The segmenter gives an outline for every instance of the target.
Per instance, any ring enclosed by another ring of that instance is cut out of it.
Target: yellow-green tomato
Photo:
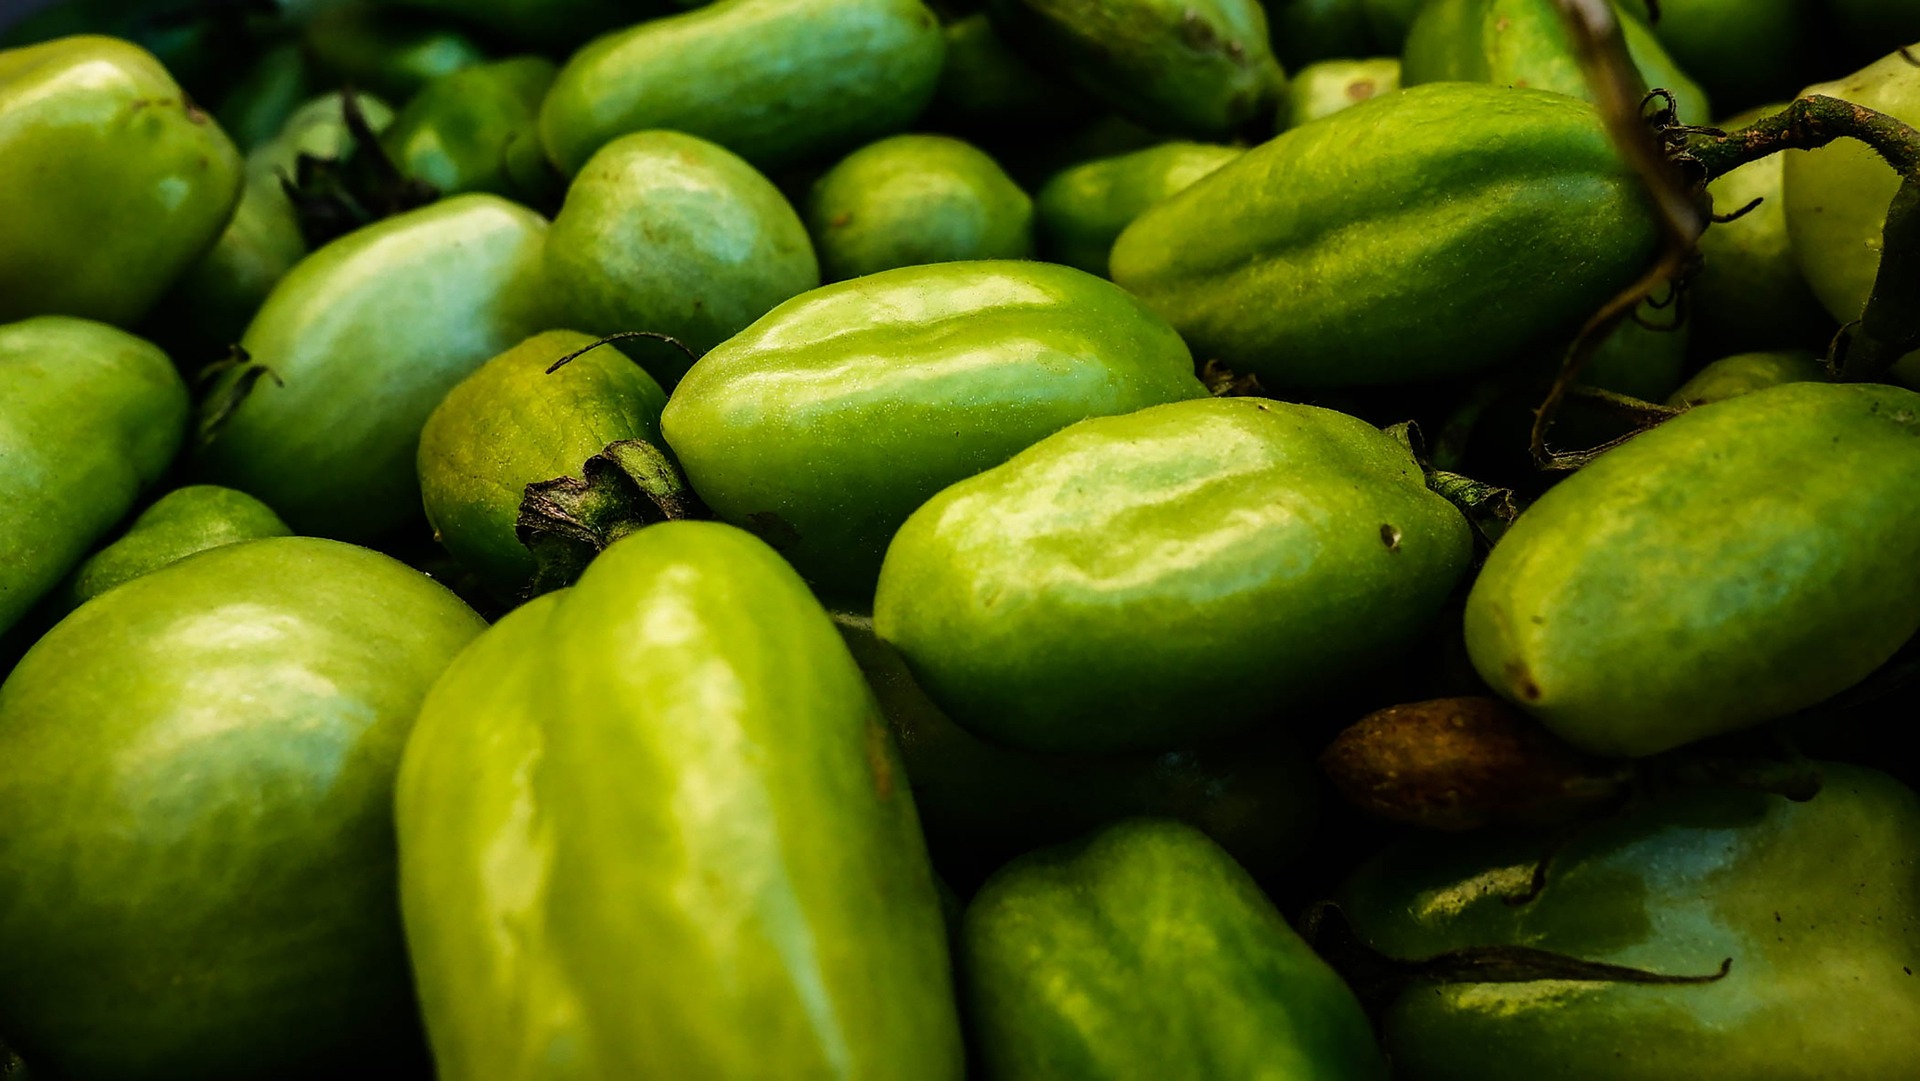
[[[826,280],[838,280],[904,266],[972,259],[1018,259],[1032,255],[1033,200],[986,153],[961,140],[939,135],[899,135],[869,145],[844,158],[815,183],[808,206],[807,220]]]
[[[1920,626],[1920,394],[1881,384],[1790,383],[1698,407],[1608,452],[1535,502],[1503,537],[1477,578],[1465,610],[1466,642],[1475,667],[1490,686],[1583,751],[1618,756],[1643,756],[1794,712],[1848,687],[1872,671]]]
[[[956,721],[992,741],[1032,750],[1088,753],[1170,749],[1300,714],[1325,693],[1393,659],[1428,628],[1471,559],[1471,529],[1456,508],[1426,488],[1423,471],[1405,447],[1368,423],[1332,410],[1250,398],[1208,398],[1084,421],[1035,444],[1003,465],[943,490],[906,520],[888,550],[875,601],[875,630],[901,651],[927,691]]]
[[[1281,111],[1281,128],[1294,127],[1332,114],[1359,102],[1398,90],[1401,84],[1400,60],[1394,56],[1368,59],[1338,59],[1321,61],[1298,70],[1288,84],[1288,93]]]
[[[139,321],[177,276],[215,242],[240,196],[241,156],[210,115],[196,107],[157,60],[131,42],[83,35],[0,52],[0,244],[0,323],[40,314],[74,315],[127,326]]]

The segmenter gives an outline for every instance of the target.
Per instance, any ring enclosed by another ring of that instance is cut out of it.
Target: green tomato
[[[552,322],[600,335],[632,330],[668,334],[698,353],[712,349],[782,302],[819,284],[819,270],[812,244],[798,214],[773,183],[738,156],[714,143],[679,132],[649,131],[619,137],[596,153],[572,182],[545,249],[544,272]],[[689,363],[678,351],[650,350],[643,357],[663,385],[673,386]]]
[[[875,704],[827,615],[777,553],[746,533],[717,523],[673,522],[646,528],[606,549],[573,588],[542,596],[508,615],[456,661],[424,704],[401,771],[397,803],[403,914],[438,1074],[447,1081],[484,1077],[960,1079],[962,1054],[940,906],[909,793]]]
[[[1607,453],[1533,503],[1501,540],[1476,580],[1465,611],[1466,640],[1475,667],[1491,687],[1580,749],[1603,755],[1643,756],[1791,713],[1849,687],[1878,666],[1920,627],[1920,395],[1897,387],[1794,382],[1693,409]]]
[[[1072,1081],[1135,1077],[1171,1081],[1255,1077],[1383,1081],[1388,1074],[1367,1020],[1352,992],[1295,932],[1233,859],[1193,828],[1165,820],[1137,819],[1110,827],[1084,841],[1034,853],[1011,864],[985,885],[965,912],[960,962],[984,1073],[998,1081]]]
[[[1332,114],[1364,100],[1399,90],[1401,84],[1399,59],[1391,57],[1355,60],[1339,59],[1318,62],[1297,71],[1289,84],[1289,90],[1280,115],[1280,128],[1294,127]]]
[[[501,597],[522,596],[536,574],[536,559],[515,533],[527,485],[581,474],[585,462],[615,442],[638,439],[660,444],[659,418],[668,396],[647,372],[613,346],[603,346],[577,356],[556,372],[548,366],[595,340],[574,331],[550,331],[530,338],[492,359],[450,391],[427,420],[419,442],[418,468],[424,508],[439,542]]]
[[[244,541],[291,535],[291,530],[264,504],[241,492],[216,486],[196,485],[173,490],[153,503],[135,519],[122,536],[81,563],[68,582],[64,602],[69,610],[107,591],[204,551]]]
[[[398,914],[392,815],[393,784],[404,740],[431,681],[484,624],[446,589],[390,558],[333,541],[284,537],[225,546],[133,580],[82,606],[33,647],[0,691],[0,878],[8,887],[0,915],[0,1029],[37,1066],[77,1080],[344,1076],[417,1047],[416,1023]]]
[[[1806,82],[1814,52],[1806,47],[1814,32],[1815,5],[1802,0],[1658,0],[1659,17],[1650,28],[1681,68],[1696,78],[1720,105],[1740,107],[1791,93]],[[1647,0],[1625,0],[1623,7],[1630,16],[1644,16]]]
[[[1033,254],[1033,202],[991,157],[966,142],[940,135],[899,135],[870,144],[840,161],[816,182],[807,209],[807,221],[827,280],[839,280],[899,267],[960,260],[1027,258]]]
[[[147,52],[125,41],[84,35],[0,52],[0,222],[0,324],[39,314],[73,315],[120,325],[136,324],[178,276],[214,243],[233,210],[241,190],[241,157],[211,117],[192,105],[164,68]]]
[[[1076,420],[1206,395],[1179,335],[1122,289],[1071,268],[1033,262],[979,261],[901,268],[825,287],[790,300],[698,361],[675,391],[661,419],[664,435],[695,489],[720,518],[761,533],[822,591],[862,603],[869,598],[889,538],[914,509],[945,486],[994,465]]]
[[[1206,138],[1222,138],[1269,115],[1285,85],[1285,73],[1270,51],[1266,16],[1258,0],[989,0],[987,7],[998,29],[1013,45],[1057,65],[1095,99],[1154,130]]]
[[[1416,838],[1366,865],[1340,891],[1339,902],[1365,944],[1394,958],[1418,959],[1480,947],[1522,947],[1669,976],[1711,977],[1730,961],[1723,979],[1661,984],[1595,977],[1413,983],[1387,1004],[1378,1024],[1397,1076],[1413,1081],[1751,1081],[1871,1081],[1908,1075],[1920,1057],[1920,981],[1913,974],[1920,945],[1920,887],[1911,840],[1920,830],[1920,799],[1874,770],[1825,763],[1825,787],[1807,803],[1735,789],[1689,788],[1666,792],[1582,829],[1552,856],[1543,890],[1522,904],[1546,843],[1536,835],[1505,833]]]
[[[302,37],[306,50],[328,85],[351,85],[396,101],[406,101],[434,79],[487,61],[486,50],[466,34],[438,22],[417,20],[373,0],[345,0],[327,3],[304,25]]]
[[[1800,382],[1824,382],[1828,377],[1824,363],[1811,352],[1757,352],[1724,357],[1709,364],[1685,383],[1667,399],[1668,405],[1690,407],[1709,404],[1782,384]]]
[[[399,169],[409,177],[432,185],[442,196],[475,191],[493,193],[536,205],[546,204],[559,190],[560,181],[547,162],[538,140],[537,121],[540,104],[558,69],[544,57],[526,56],[465,69],[435,80],[414,96],[382,136],[382,145]]]
[[[1002,465],[949,487],[912,514],[888,548],[874,605],[876,631],[900,650],[933,699],[970,730],[996,743],[1043,752],[1099,753],[1175,749],[1281,718],[1296,721],[1304,707],[1401,653],[1426,631],[1472,558],[1471,530],[1456,508],[1427,489],[1422,471],[1406,447],[1364,421],[1330,410],[1250,398],[1207,398],[1083,421],[1031,446]]]
[[[1057,129],[1088,117],[1094,110],[1093,102],[1077,88],[1038,70],[1006,45],[984,13],[976,12],[944,25],[945,59],[927,119],[936,125],[985,135],[1017,131]]]
[[[0,633],[12,627],[79,562],[86,552],[131,510],[140,493],[168,469],[184,437],[189,406],[187,390],[169,358],[152,344],[106,325],[62,316],[45,316],[0,326],[0,505],[7,509],[0,521]]]
[[[762,168],[774,168],[854,145],[908,126],[931,100],[939,75],[945,44],[936,16],[918,0],[720,0],[705,8],[649,22],[596,39],[567,61],[541,110],[540,129],[548,156],[565,174],[574,175],[601,146],[624,133],[658,128],[675,129],[716,142]]]
[[[1591,100],[1589,85],[1556,0],[1434,0],[1421,9],[1404,44],[1402,79],[1405,86],[1444,81],[1483,82],[1545,90]],[[1707,95],[1675,65],[1653,33],[1614,3],[1614,11],[1623,32],[1629,55],[1649,88],[1665,88],[1674,94],[1682,123],[1707,124],[1713,115]]]
[[[420,508],[415,461],[420,429],[441,398],[466,375],[529,333],[538,316],[532,308],[547,223],[532,211],[493,196],[470,193],[396,216],[341,237],[305,258],[275,286],[240,342],[252,362],[267,369],[246,391],[247,368],[229,370],[202,407],[202,426],[211,433],[197,454],[198,467],[210,479],[262,498],[300,532],[356,539],[374,537],[416,519]],[[244,394],[229,414],[225,404]]]
[[[1057,173],[1038,192],[1036,209],[1042,252],[1048,259],[1105,276],[1113,242],[1128,225],[1149,207],[1186,188],[1243,153],[1242,148],[1185,142],[1171,142],[1141,150],[1086,162]]]

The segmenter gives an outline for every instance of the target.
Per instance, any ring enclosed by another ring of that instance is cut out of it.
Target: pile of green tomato
[[[634,1081],[1122,1081],[1895,1081],[1920,1077],[1920,766],[1899,732],[1920,713],[1920,341],[1920,111],[1920,2],[1863,0],[72,0],[1,18],[0,105],[0,1079],[7,1081]]]

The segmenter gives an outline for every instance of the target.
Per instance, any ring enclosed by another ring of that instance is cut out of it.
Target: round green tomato
[[[1400,88],[1400,61],[1392,56],[1372,59],[1340,59],[1320,61],[1296,71],[1289,84],[1287,97],[1282,107],[1279,128],[1293,127],[1330,115],[1354,104],[1382,94],[1392,93]]]
[[[415,1011],[399,918],[392,792],[403,744],[430,683],[484,624],[446,589],[388,557],[332,541],[282,537],[230,545],[143,576],[84,604],[33,647],[0,691],[0,872],[8,902],[0,908],[0,1027],[27,1059],[68,1078],[111,1079],[341,1076],[404,1056],[417,1046]]]
[[[122,536],[84,561],[69,580],[65,602],[70,609],[107,591],[203,551],[243,541],[290,535],[291,531],[268,506],[240,491],[209,485],[197,485],[177,489],[161,497],[138,516]]]
[[[538,108],[558,69],[544,57],[526,56],[465,69],[439,78],[414,95],[382,136],[382,146],[405,175],[430,185],[443,196],[474,191],[489,192],[541,206],[559,189],[560,179],[547,162],[537,137]]]
[[[1188,142],[1170,142],[1129,153],[1087,161],[1056,174],[1038,192],[1036,208],[1043,253],[1048,259],[1104,276],[1108,270],[1108,257],[1116,237],[1146,208],[1182,190],[1244,152],[1240,148]]]
[[[971,259],[1024,258],[1032,255],[1033,202],[987,154],[960,140],[938,135],[897,135],[869,145],[844,158],[816,182],[807,209],[807,224],[818,250],[824,278],[838,280],[903,266]]]
[[[1689,379],[1667,399],[1669,405],[1690,407],[1704,405],[1787,383],[1825,381],[1828,377],[1824,363],[1811,352],[1758,352],[1728,356],[1712,362]]]

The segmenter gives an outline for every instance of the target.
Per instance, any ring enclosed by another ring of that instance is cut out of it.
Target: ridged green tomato
[[[1724,357],[1709,364],[1689,379],[1668,398],[1668,405],[1689,407],[1709,404],[1786,383],[1824,381],[1828,378],[1825,365],[1811,352],[1757,352]]]
[[[300,532],[351,539],[371,538],[416,519],[420,508],[415,460],[420,429],[446,391],[490,358],[529,334],[537,317],[533,304],[547,222],[529,210],[493,196],[470,193],[396,216],[346,235],[306,257],[275,286],[240,342],[253,363],[265,367],[229,414],[223,405],[248,375],[246,366],[229,371],[203,406],[202,425],[212,433],[196,455],[200,470],[211,480],[261,497]]]
[[[1446,83],[1371,99],[1255,148],[1137,218],[1116,241],[1110,261],[1114,279],[1172,322],[1198,354],[1260,377],[1268,388],[1380,385],[1459,376],[1509,363],[1531,346],[1569,339],[1589,316],[1648,269],[1658,245],[1653,213],[1638,179],[1613,150],[1594,107],[1563,95],[1473,83]]]
[[[1716,214],[1731,214],[1760,201],[1738,219],[1710,224],[1699,241],[1703,264],[1688,284],[1689,309],[1697,341],[1707,356],[1722,356],[1743,351],[1800,347],[1824,349],[1837,328],[1802,275],[1794,249],[1783,190],[1785,162],[1803,154],[1795,152],[1770,156],[1740,167],[1714,180],[1708,187]],[[1718,125],[1729,131],[1744,127],[1785,106],[1759,108],[1727,120]]]
[[[996,1081],[1090,1081],[1117,1078],[1199,1081],[1217,1078],[1312,1078],[1316,1081],[1383,1081],[1388,1073],[1361,1005],[1335,972],[1311,950],[1231,857],[1193,828],[1169,820],[1135,819],[1108,828],[1083,841],[1030,854],[1002,870],[975,896],[964,917],[960,964],[985,1076]]]
[[[1662,984],[1599,976],[1413,983],[1387,1004],[1378,1024],[1397,1076],[1411,1081],[1751,1081],[1869,1081],[1906,1076],[1920,1056],[1920,885],[1912,839],[1920,830],[1920,801],[1904,786],[1872,770],[1826,763],[1821,793],[1803,804],[1755,791],[1697,787],[1668,791],[1585,826],[1555,851],[1537,834],[1496,833],[1417,838],[1368,863],[1340,891],[1339,903],[1365,943],[1393,958],[1417,960],[1464,948],[1523,947],[1670,977],[1722,978]],[[1553,850],[1543,889],[1524,902],[1543,852]]]
[[[960,1079],[962,1054],[939,902],[907,787],[877,708],[828,616],[773,550],[744,532],[716,523],[672,522],[646,528],[606,549],[573,588],[542,596],[510,614],[457,660],[426,701],[402,768],[397,805],[403,916],[439,1076],[447,1081],[526,1079],[731,1078]]]
[[[426,516],[443,546],[501,597],[519,597],[534,577],[537,562],[515,533],[525,488],[533,483],[580,475],[586,461],[617,441],[640,439],[660,444],[659,417],[668,397],[655,380],[633,360],[609,344],[579,355],[555,372],[549,366],[595,340],[574,331],[549,331],[529,338],[491,360],[451,390],[426,422],[419,444],[418,469]]]
[[[1361,101],[1400,90],[1400,61],[1392,56],[1368,59],[1340,59],[1320,61],[1296,71],[1289,83],[1287,96],[1282,106],[1279,127],[1284,130],[1333,114]]]
[[[1248,124],[1266,120],[1284,89],[1286,75],[1271,53],[1266,18],[1259,0],[990,0],[987,7],[999,31],[1016,47],[1056,65],[1096,99],[1154,130],[1205,138],[1227,137]]]
[[[543,206],[561,187],[539,144],[537,123],[540,104],[558,69],[544,57],[524,56],[460,70],[432,81],[410,100],[382,136],[382,147],[405,175],[433,186],[442,196],[467,192],[488,192]]]
[[[484,623],[439,584],[384,555],[331,541],[281,538],[228,545],[143,576],[86,603],[39,641],[0,688],[0,877],[0,1029],[36,1067],[86,1081],[362,1076],[419,1050],[398,907],[391,798],[403,743],[430,682]]]
[[[1043,256],[1103,276],[1108,273],[1108,256],[1116,238],[1142,211],[1187,187],[1245,152],[1241,148],[1188,142],[1173,142],[1073,166],[1055,175],[1040,190],[1035,203]]]
[[[440,22],[418,19],[377,0],[327,0],[302,29],[303,44],[327,85],[349,85],[365,89],[393,101],[405,101],[435,79],[464,68],[484,63],[488,58],[485,48],[464,32]]]
[[[73,315],[126,326],[138,322],[175,279],[215,242],[240,196],[242,168],[238,152],[210,116],[193,105],[163,67],[140,47],[113,38],[80,36],[0,52],[0,222],[0,323],[43,314]]]
[[[903,268],[821,288],[791,300],[702,358],[675,390],[662,417],[662,431],[695,489],[720,518],[760,532],[824,593],[867,601],[889,539],[914,509],[945,486],[993,466],[1074,421],[1206,395],[1179,335],[1127,293],[1079,271],[1042,262],[980,261]]]
[[[807,222],[826,280],[839,280],[905,266],[973,259],[1020,259],[1033,255],[1033,201],[988,154],[967,143],[945,135],[896,135],[862,147],[832,167],[815,183],[807,209]]]
[[[290,535],[291,530],[268,506],[240,491],[208,485],[193,485],[168,492],[136,517],[123,535],[82,562],[67,583],[65,605],[70,609],[111,589],[207,550],[241,542]]]
[[[678,130],[716,142],[762,168],[773,168],[842,149],[909,126],[931,100],[939,75],[945,44],[936,16],[918,0],[721,0],[701,9],[651,21],[596,39],[568,60],[543,106],[539,125],[548,157],[571,176],[602,146],[624,133],[661,128]]]
[[[1141,815],[1177,818],[1205,832],[1257,877],[1276,874],[1306,845],[1316,812],[1316,789],[1311,762],[1290,739],[1261,738],[1151,754],[1089,756],[1036,754],[990,743],[961,728],[924,694],[898,652],[877,637],[867,617],[836,613],[835,622],[872,687],[898,747],[935,865],[950,877],[973,883],[1014,857],[1046,845],[1069,841],[1110,822]]]
[[[782,302],[819,284],[819,269],[813,247],[798,213],[773,183],[734,153],[710,141],[673,131],[647,131],[619,137],[598,151],[573,180],[547,242],[543,263],[550,322],[597,334],[647,330],[676,337],[697,353],[712,349]],[[690,362],[680,352],[654,348],[642,355],[658,379],[671,388]]]
[[[1722,108],[1741,108],[1792,92],[1806,82],[1815,52],[1807,47],[1815,31],[1813,16],[1819,6],[1800,0],[1661,0],[1651,29],[1681,68],[1697,80]],[[1629,15],[1645,16],[1645,0],[1628,0],[1623,6]]]
[[[1433,0],[1422,8],[1404,43],[1402,81],[1407,86],[1444,81],[1469,81],[1545,90],[1591,100],[1588,83],[1556,0]],[[1613,8],[1626,40],[1628,52],[1648,88],[1664,88],[1674,94],[1682,123],[1706,124],[1714,114],[1706,94],[1674,64],[1653,32],[1615,3]]]
[[[1091,116],[1096,106],[1076,87],[1041,71],[1010,49],[995,31],[986,13],[976,12],[944,25],[945,55],[937,87],[925,119],[935,127],[987,134],[1060,128]]]
[[[900,650],[930,695],[962,725],[993,742],[1037,751],[1087,753],[1175,749],[1279,718],[1293,719],[1328,691],[1391,660],[1427,630],[1472,559],[1471,529],[1456,508],[1427,488],[1422,470],[1406,447],[1368,423],[1332,410],[1250,398],[1209,398],[1083,421],[1033,445],[1002,465],[949,487],[912,514],[888,548],[874,607],[877,633]]]
[[[1785,154],[1783,191],[1786,225],[1796,261],[1809,286],[1834,319],[1846,324],[1860,318],[1878,273],[1889,206],[1900,182],[1896,173],[1872,150],[1856,140],[1839,139],[1817,150]],[[1843,79],[1810,87],[1804,93],[1832,96],[1886,113],[1908,124],[1920,124],[1920,68],[1896,52]]]
[[[1607,453],[1533,503],[1505,535],[1476,580],[1465,611],[1466,639],[1474,665],[1490,686],[1580,749],[1605,755],[1642,756],[1794,712],[1843,690],[1871,672],[1920,627],[1920,394],[1895,386],[1794,382],[1691,410]]]
[[[184,438],[189,408],[187,390],[169,358],[153,344],[103,324],[62,316],[44,316],[0,326],[0,507],[7,508],[0,520],[0,633],[8,629],[81,560],[87,551],[131,510],[140,493],[168,469]]]
[[[1290,70],[1332,58],[1360,57],[1376,53],[1362,0],[1265,0],[1264,7],[1269,27],[1272,52]]]

